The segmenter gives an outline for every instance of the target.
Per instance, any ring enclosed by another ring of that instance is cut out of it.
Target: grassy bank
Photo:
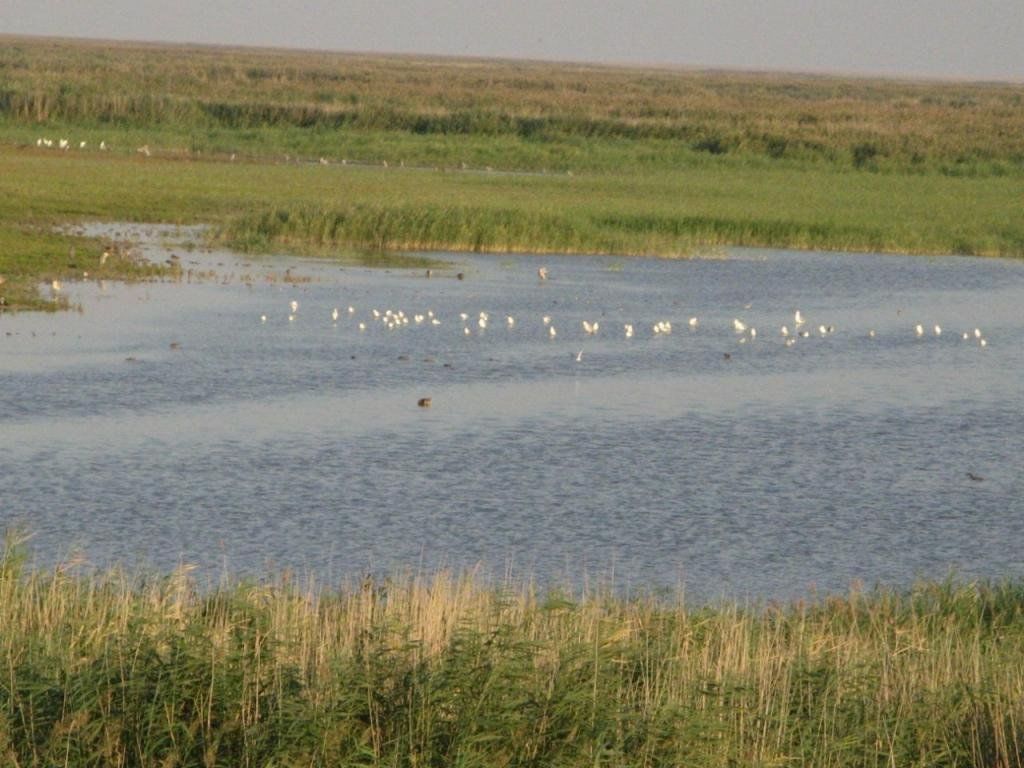
[[[324,591],[284,580],[197,590],[184,569],[166,578],[31,572],[9,551],[0,565],[0,756],[8,765],[362,765],[1017,766],[1024,765],[1024,586],[924,583],[903,594],[878,590],[808,603],[754,607],[727,604],[705,607],[602,595],[541,594],[527,587],[497,588],[471,576],[407,577]]]
[[[253,250],[283,247],[343,251],[347,248],[434,248],[597,252],[680,255],[699,245],[737,244],[905,252],[957,252],[982,255],[1024,255],[1024,215],[1017,204],[1024,179],[886,175],[815,169],[738,169],[727,173],[715,168],[639,174],[534,175],[287,163],[238,163],[0,150],[0,222],[56,222],[67,218],[171,222],[206,221],[221,229],[224,241]]]
[[[95,274],[100,252],[110,244],[78,242],[52,234],[55,227],[88,219],[210,224],[219,242],[251,252],[280,250],[329,256],[357,263],[381,263],[389,252],[439,249],[685,255],[704,246],[735,245],[1010,256],[1024,256],[1024,136],[1024,87],[1015,85],[924,83],[543,64],[41,40],[7,37],[0,49],[0,269],[2,308],[59,306],[37,291],[40,283]],[[109,261],[107,277],[134,277],[140,265]]]

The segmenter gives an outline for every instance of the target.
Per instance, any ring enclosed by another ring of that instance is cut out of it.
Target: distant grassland
[[[369,161],[469,161],[486,152],[486,142],[450,140],[454,138],[501,139],[495,161],[509,153],[514,168],[591,169],[643,157],[657,165],[685,159],[687,151],[706,156],[735,155],[899,169],[930,167],[953,173],[1018,172],[1024,168],[1024,85],[898,82],[822,77],[618,68],[592,65],[335,54],[331,53],[58,41],[5,38],[0,53],[0,113],[12,124],[160,129],[189,139],[183,146],[196,150],[311,149]],[[427,144],[410,145],[407,156],[358,156],[365,136],[383,134],[441,138],[429,145],[434,157],[425,158]],[[546,153],[552,143],[564,151]]]
[[[73,564],[48,573],[29,570],[16,550],[9,549],[0,560],[0,758],[5,765],[200,766],[791,766],[1024,766],[1024,588],[1019,584],[926,583],[904,593],[876,590],[818,601],[765,606],[688,606],[679,595],[660,599],[537,591],[523,586],[496,587],[473,575],[371,579],[339,589],[323,589],[285,578],[263,584],[228,582],[201,590],[184,567],[171,576],[76,575]]]
[[[1024,256],[1024,85],[927,83],[470,60],[3,38],[0,46],[0,273],[6,306],[41,306],[34,289],[40,279],[81,277],[85,255],[96,260],[103,244],[72,244],[51,234],[56,224],[90,219],[210,223],[220,241],[248,251],[286,250],[359,260],[358,253],[434,249],[684,255],[708,244]],[[70,141],[68,150],[35,146],[43,138]]]

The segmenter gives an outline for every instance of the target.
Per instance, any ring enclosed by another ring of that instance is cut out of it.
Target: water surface
[[[80,548],[96,566],[199,564],[206,572],[262,575],[283,568],[314,571],[328,580],[369,572],[475,566],[553,581],[611,580],[622,589],[653,589],[682,583],[690,596],[779,598],[844,589],[854,580],[904,585],[919,576],[1024,577],[1024,348],[1024,265],[1012,261],[736,250],[719,259],[676,261],[607,258],[449,255],[453,268],[424,272],[362,270],[309,261],[244,261],[229,254],[174,250],[188,269],[217,273],[201,282],[65,286],[82,313],[0,315],[0,524],[30,529],[36,560],[49,564]],[[779,328],[800,308],[811,335],[787,347]],[[153,258],[166,258],[156,243],[195,235],[150,229],[136,232]],[[733,331],[734,317],[757,329],[756,338]],[[402,311],[410,323],[389,329],[382,320]],[[601,325],[594,336],[584,333],[582,321]],[[652,332],[661,321],[672,322],[672,333]]]

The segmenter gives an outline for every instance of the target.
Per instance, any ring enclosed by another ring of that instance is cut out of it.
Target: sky
[[[1,33],[391,53],[410,53],[712,68],[1024,82],[1024,0],[504,0],[405,0],[123,0],[0,0]]]

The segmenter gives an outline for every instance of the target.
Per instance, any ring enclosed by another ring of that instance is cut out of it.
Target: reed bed
[[[178,134],[192,150],[225,150],[226,131],[239,148],[263,144],[268,137],[284,151],[341,151],[358,156],[359,140],[382,134],[431,139],[415,146],[447,152],[444,137],[505,139],[505,151],[518,146],[517,164],[545,162],[542,146],[556,144],[566,156],[582,141],[589,150],[573,161],[592,168],[609,160],[599,151],[634,141],[631,160],[647,153],[662,163],[684,148],[692,154],[717,157],[740,156],[853,166],[860,168],[936,169],[952,173],[1019,172],[1024,164],[1024,140],[1018,128],[1024,118],[1023,88],[1018,84],[909,82],[849,78],[502,61],[38,39],[6,37],[0,49],[0,116],[13,124],[101,126],[108,129],[161,128]]]
[[[782,605],[688,605],[682,598],[621,597],[609,592],[542,591],[531,585],[494,584],[474,573],[371,579],[330,589],[284,576],[264,583],[234,581],[200,589],[186,565],[167,576],[79,573],[71,565],[44,572],[27,568],[18,550],[9,547],[0,565],[0,758],[6,765],[229,766],[368,765],[1021,766],[1024,761],[1024,585],[925,582],[903,592],[880,589]]]

